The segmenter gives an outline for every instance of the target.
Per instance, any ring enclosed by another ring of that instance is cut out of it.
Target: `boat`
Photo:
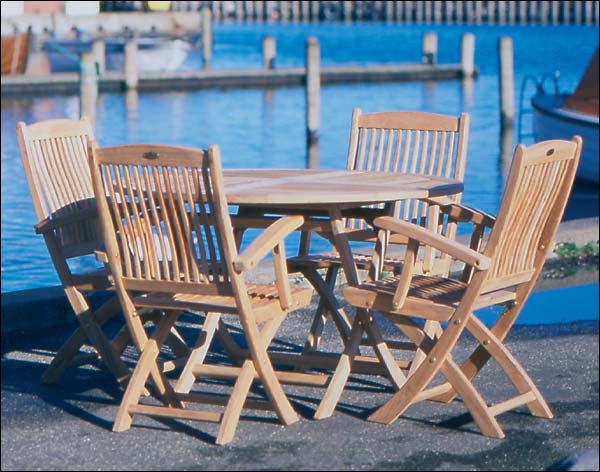
[[[560,93],[558,89],[558,77],[555,78],[555,84],[553,94],[544,90],[543,81],[539,82],[535,94],[531,99],[533,111],[533,134],[536,141],[560,138],[569,139],[574,135],[580,135],[583,139],[582,152],[576,178],[580,181],[599,184],[599,150],[598,143],[599,115],[598,46],[574,92],[570,94]]]
[[[180,68],[186,59],[192,47],[188,41],[174,37],[141,37],[136,39],[138,49],[136,57],[136,64],[139,72],[153,72],[174,71]],[[78,38],[76,39],[52,39],[45,42],[43,48],[48,58],[51,72],[78,72],[80,67],[80,55],[91,50],[94,38]],[[129,39],[122,37],[104,38],[105,46],[105,65],[107,71],[124,71],[124,48]]]
[[[26,69],[30,46],[30,33],[25,32],[1,37],[1,74],[5,75],[24,74]]]

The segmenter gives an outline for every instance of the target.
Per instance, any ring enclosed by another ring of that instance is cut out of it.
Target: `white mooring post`
[[[275,65],[276,49],[275,37],[267,36],[262,38],[262,49],[263,65],[263,69],[274,69]]]
[[[105,50],[105,41],[102,39],[95,39],[92,44],[92,50],[94,57],[94,59],[97,65],[97,71],[99,75],[103,75],[106,71]]]
[[[138,73],[136,60],[137,56],[137,43],[135,38],[125,43],[124,61],[124,65],[125,83],[126,89],[130,89],[137,88],[139,79],[138,78]]]
[[[500,37],[498,43],[499,69],[499,87],[501,119],[501,128],[512,128],[514,117],[514,79],[513,56],[513,43],[511,37]]]
[[[461,38],[461,66],[463,74],[463,77],[473,77],[475,72],[474,56],[475,42],[475,36],[471,33],[464,33]]]
[[[306,124],[307,146],[307,161],[309,168],[318,168],[318,149],[320,118],[320,49],[318,40],[314,37],[309,37],[306,41]]]
[[[87,117],[92,125],[95,123],[95,113],[98,90],[97,75],[97,71],[94,53],[92,52],[88,52],[81,55],[80,64],[80,117]]]
[[[211,27],[212,15],[210,8],[204,7],[201,11],[201,21],[202,47],[203,68],[207,69],[210,67],[211,56],[212,52],[212,31]]]
[[[426,64],[436,64],[437,62],[438,39],[436,33],[430,32],[424,34],[422,38],[422,62]]]

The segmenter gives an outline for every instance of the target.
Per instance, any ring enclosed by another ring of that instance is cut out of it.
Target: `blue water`
[[[573,26],[529,26],[501,27],[456,25],[450,26],[410,26],[379,24],[346,25],[342,24],[305,25],[215,24],[212,68],[261,68],[261,38],[267,34],[275,37],[277,42],[276,67],[304,65],[304,42],[309,35],[319,37],[322,65],[419,62],[422,33],[430,31],[438,32],[439,63],[459,63],[460,36],[467,31],[476,35],[475,62],[481,74],[468,88],[459,81],[327,85],[321,87],[321,123],[319,147],[320,166],[326,168],[344,168],[351,112],[355,106],[366,112],[388,110],[420,110],[457,115],[464,111],[471,113],[471,128],[463,202],[493,213],[497,211],[508,163],[500,161],[497,67],[497,41],[500,36],[512,36],[514,44],[516,98],[518,102],[520,84],[526,76],[561,70],[561,89],[570,90],[574,88],[598,42],[598,28]],[[100,145],[145,142],[171,143],[204,148],[212,142],[220,145],[225,167],[277,167],[300,168],[306,166],[304,90],[301,86],[270,89],[219,89],[142,93],[137,98],[137,110],[127,109],[125,94],[103,93],[99,95],[95,133]],[[1,196],[2,292],[59,284],[40,235],[36,236],[32,230],[35,219],[16,143],[15,126],[18,121],[29,123],[55,117],[79,118],[79,97],[55,95],[37,98],[1,99]],[[598,188],[577,187],[578,200],[573,207],[577,211],[595,204],[597,213]],[[201,66],[200,52],[194,52],[183,66],[189,70]],[[293,252],[294,238],[288,252]]]
[[[598,283],[588,284],[534,292],[528,298],[517,320],[517,324],[530,325],[564,323],[568,321],[598,320],[599,314]],[[477,314],[485,323],[490,324],[495,321],[499,312],[497,308],[482,310]]]

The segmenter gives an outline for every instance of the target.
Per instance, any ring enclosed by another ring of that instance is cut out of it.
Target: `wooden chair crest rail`
[[[460,181],[464,180],[469,127],[469,115],[465,112],[458,117],[422,112],[384,112],[363,114],[359,108],[353,110],[347,161],[347,168],[351,170],[362,170],[413,173],[448,177]],[[342,263],[337,253],[310,253],[307,237],[310,233],[305,233],[300,255],[288,259],[289,272],[300,272],[310,281],[321,298],[305,347],[306,352],[316,350],[329,312],[335,310],[339,313],[334,319],[349,319],[331,295]],[[426,227],[453,240],[456,233],[456,222],[440,217],[439,202],[460,203],[461,194],[455,194],[447,198],[428,200],[411,199],[397,202],[393,211],[395,216]],[[366,211],[345,219],[346,238],[351,242],[369,242],[381,244],[406,244],[406,239],[397,235],[378,235],[371,224],[377,213]],[[389,255],[379,259],[374,268],[371,255],[355,250],[354,256],[357,269],[368,270],[375,279],[381,271],[398,273],[402,266],[401,259]],[[422,272],[445,275],[448,271],[450,258],[429,247],[425,247],[417,262]],[[326,270],[324,281],[319,274],[318,270]],[[350,326],[347,320],[348,326],[341,334],[349,332]]]
[[[121,312],[116,296],[112,296],[95,311],[90,309],[90,296],[97,291],[113,290],[112,283],[104,267],[82,271],[73,269],[69,262],[75,259],[94,255],[103,245],[91,181],[87,153],[87,139],[93,139],[93,129],[86,117],[80,120],[64,119],[52,119],[27,125],[20,121],[16,130],[22,159],[37,220],[35,232],[42,234],[55,269],[66,295],[80,325],[59,350],[42,377],[44,383],[56,383],[69,365],[80,365],[100,359],[119,382],[124,383],[131,372],[120,357],[129,342],[128,330],[122,330],[110,341],[102,326]],[[177,355],[183,355],[189,351],[176,334],[169,333],[170,344]],[[85,344],[89,344],[97,351],[93,355],[78,354]],[[145,317],[151,318],[153,314],[149,313]]]
[[[116,432],[129,429],[134,414],[215,422],[220,424],[215,443],[224,444],[232,441],[243,408],[274,409],[282,423],[291,424],[299,419],[285,394],[267,353],[268,346],[288,312],[303,307],[310,302],[312,289],[290,287],[285,262],[284,237],[304,223],[301,216],[282,217],[268,227],[239,255],[236,246],[226,198],[218,146],[212,144],[207,151],[177,146],[139,144],[90,149],[93,182],[110,268],[128,327],[141,356],[123,397],[113,427]],[[157,366],[157,361],[165,336],[183,311],[206,313],[202,323],[198,314],[198,338],[174,387]],[[273,256],[275,284],[265,285],[250,284],[245,280],[248,271],[271,252]],[[234,383],[229,393],[192,391],[199,377],[231,379]],[[147,336],[137,312],[144,308],[163,310],[163,314],[152,334]],[[141,393],[149,380],[161,404],[142,402]],[[246,345],[240,345],[228,331],[231,326],[221,318],[231,314]],[[254,381],[262,383],[267,400],[247,398]],[[225,361],[219,356],[208,357],[213,339],[218,340],[229,357]],[[209,403],[224,406],[223,412],[192,407],[197,403]]]
[[[519,144],[516,150],[497,218],[452,202],[441,208],[456,220],[474,223],[470,246],[465,246],[428,230],[397,218],[381,217],[373,221],[376,227],[402,235],[409,239],[402,274],[344,289],[344,298],[358,309],[352,333],[332,380],[314,417],[323,418],[330,415],[339,399],[349,374],[362,332],[373,320],[372,311],[380,312],[412,342],[416,351],[424,353],[423,359],[415,355],[416,366],[408,362],[406,376],[393,361],[386,364],[389,371],[394,373],[397,392],[368,418],[373,422],[391,423],[415,403],[427,400],[448,402],[459,395],[483,434],[500,439],[505,436],[495,416],[525,404],[534,416],[553,417],[551,410],[525,369],[509,350],[504,341],[533,288],[547,256],[552,249],[555,235],[567,202],[579,160],[582,142],[576,135],[571,141],[555,140],[540,142],[528,147]],[[415,256],[420,245],[431,245],[465,263],[465,269],[459,279],[434,276],[427,277],[414,273]],[[513,398],[489,406],[473,383],[473,379],[491,357],[496,361],[517,391]],[[452,351],[465,329],[479,342],[479,346],[463,364],[459,365],[453,360]],[[474,314],[476,310],[495,305],[505,307],[490,329]],[[417,320],[437,323],[437,329],[429,332]],[[441,374],[446,381],[430,386],[436,374]],[[491,228],[487,242],[483,242],[483,232]]]

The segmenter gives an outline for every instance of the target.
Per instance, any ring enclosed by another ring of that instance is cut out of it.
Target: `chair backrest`
[[[505,190],[495,223],[483,253],[493,260],[487,275],[483,292],[529,282],[536,279],[540,272],[548,253],[552,250],[555,235],[563,215],[574,179],[581,151],[582,139],[576,135],[571,141],[555,140],[540,142],[528,147],[520,145],[516,148]]]
[[[469,114],[463,113],[458,117],[426,112],[401,111],[369,113],[364,115],[359,108],[353,110],[347,161],[347,168],[351,170],[365,170],[395,172],[406,172],[447,177],[463,181],[465,172],[469,127]],[[396,204],[393,216],[425,226],[432,230],[453,239],[456,235],[456,223],[439,221],[439,212],[430,212],[430,205],[420,200],[406,200]],[[431,250],[427,250],[423,262],[423,269],[428,272],[432,267],[434,255]],[[367,226],[363,220],[348,219],[346,223],[348,229],[363,229]],[[461,194],[457,194],[450,197],[453,202],[460,202]],[[449,261],[444,258],[446,267]]]
[[[89,214],[93,216],[95,204],[89,169],[86,145],[88,138],[93,138],[93,129],[88,120],[84,118],[80,120],[58,119],[47,120],[27,125],[21,121],[17,125],[17,135],[23,164],[38,223],[55,218]],[[96,218],[86,218],[62,227],[56,231],[56,241],[64,257],[74,257],[92,253],[98,246],[101,236]]]
[[[207,151],[179,146],[135,144],[99,148],[90,143],[92,177],[111,271],[118,289],[201,294],[232,294],[230,283],[230,264],[236,252],[232,228],[225,196],[218,147],[212,145]]]

